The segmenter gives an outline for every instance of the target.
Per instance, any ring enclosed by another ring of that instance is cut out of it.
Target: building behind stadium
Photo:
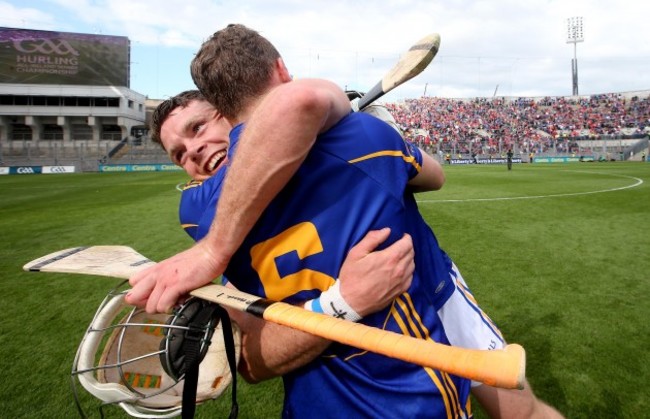
[[[0,27],[0,143],[2,151],[0,160],[11,163],[12,156],[22,159],[21,164],[38,163],[39,157],[50,158],[54,155],[63,160],[80,155],[105,158],[120,144],[145,135],[148,97],[130,89],[130,42],[128,37]],[[90,166],[98,164],[96,159]]]

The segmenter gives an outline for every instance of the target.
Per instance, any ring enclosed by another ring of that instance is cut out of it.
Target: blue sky
[[[442,39],[439,55],[421,75],[387,95],[385,100],[392,101],[424,95],[444,97],[543,96],[571,95],[571,63],[574,53],[573,44],[567,44],[567,18],[583,17],[584,42],[577,44],[580,94],[650,90],[650,37],[648,30],[650,3],[636,0],[603,1],[599,0],[498,0],[481,1],[459,0],[361,0],[325,1],[281,0],[277,1],[249,0],[0,0],[0,26],[126,36],[131,39],[131,88],[152,98],[164,98],[194,86],[189,75],[189,62],[204,39],[229,23],[242,23],[261,32],[277,46],[293,75],[299,78],[318,77],[331,79],[343,87],[368,90],[384,75],[411,44],[430,32],[439,32]]]

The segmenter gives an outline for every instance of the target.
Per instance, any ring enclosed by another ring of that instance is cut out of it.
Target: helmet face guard
[[[159,314],[149,314],[124,302],[125,291],[119,291],[119,287],[109,293],[98,309],[77,350],[71,374],[73,390],[80,413],[84,416],[77,394],[77,380],[86,391],[107,404],[116,404],[123,408],[129,415],[137,417],[173,417],[181,414],[185,371],[184,366],[186,335],[198,342],[200,358],[196,403],[218,398],[233,380],[226,352],[222,325],[210,309],[210,304],[198,299],[191,298],[177,310],[175,315]],[[231,322],[235,348],[235,363],[240,358],[241,334],[236,324]],[[196,316],[205,320],[197,327]]]

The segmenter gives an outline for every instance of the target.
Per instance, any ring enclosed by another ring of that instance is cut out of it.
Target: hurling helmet
[[[241,332],[235,323],[229,321],[233,339],[224,339],[222,323],[210,310],[218,306],[193,297],[172,314],[148,314],[144,310],[128,305],[124,300],[126,290],[120,291],[120,286],[108,294],[98,309],[79,346],[73,364],[71,378],[74,395],[80,414],[85,417],[78,397],[77,382],[89,393],[107,405],[118,405],[132,416],[142,418],[167,418],[181,415],[183,403],[183,389],[186,370],[184,360],[188,356],[185,351],[187,341],[185,337],[190,333],[198,343],[199,361],[196,403],[218,398],[233,380],[231,371],[237,369],[229,364],[225,340],[234,341],[234,364],[238,362],[241,346]],[[194,320],[198,317],[203,319],[199,326]]]
[[[387,123],[396,130],[399,134],[403,136],[403,132],[393,116],[386,107],[386,106],[376,102],[372,102],[363,109],[362,112],[372,115],[382,120]],[[359,112],[358,101],[366,94],[355,90],[350,90],[345,92],[351,104],[353,111]]]

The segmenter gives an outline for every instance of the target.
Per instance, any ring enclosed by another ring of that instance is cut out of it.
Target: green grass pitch
[[[649,331],[650,307],[650,164],[637,162],[521,165],[508,172],[505,166],[446,166],[447,182],[442,191],[418,195],[421,210],[443,247],[456,262],[481,305],[498,324],[509,341],[522,344],[527,351],[527,375],[536,393],[570,418],[645,418],[650,410],[647,385],[650,381]],[[174,187],[187,179],[182,173],[132,173],[128,174],[88,174],[0,176],[0,308],[1,415],[7,418],[77,417],[69,382],[71,365],[77,345],[101,300],[118,280],[85,276],[22,272],[22,266],[30,260],[61,249],[85,245],[114,244],[128,245],[153,259],[162,259],[192,245],[177,223],[177,206],[180,194]],[[256,385],[240,384],[238,394],[241,418],[280,417],[283,390],[279,379]],[[197,408],[197,418],[226,417],[230,406],[229,395]],[[97,402],[83,393],[82,400],[87,412],[98,418]],[[126,418],[121,408],[105,408],[106,418]],[[485,417],[476,406],[476,417]]]

